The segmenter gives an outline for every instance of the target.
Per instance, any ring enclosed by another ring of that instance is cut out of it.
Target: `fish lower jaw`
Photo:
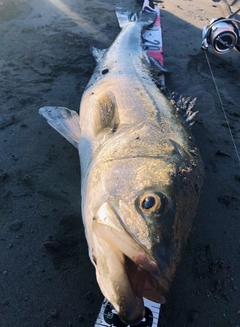
[[[143,299],[144,297],[155,302],[162,303],[166,303],[165,297],[161,291],[159,294],[159,287],[157,281],[146,271],[122,253],[119,255],[122,268],[121,274],[118,278],[118,283],[113,286],[116,286],[112,294],[110,294],[109,289],[102,283],[102,279],[99,273],[97,273],[97,279],[100,287],[104,295],[113,306],[123,323],[130,326],[137,324],[143,320],[145,316],[145,309]],[[108,276],[108,282],[111,283],[111,276]],[[142,259],[143,255],[142,253],[140,259]]]
[[[106,204],[102,206],[92,221],[92,245],[94,256],[94,264],[96,268],[97,280],[103,294],[114,307],[122,321],[131,325],[135,324],[142,320],[144,311],[143,296],[156,302],[165,303],[165,297],[168,284],[164,276],[161,272],[154,258],[149,251],[139,244],[120,222],[120,220],[110,206]]]
[[[145,313],[143,298],[144,297],[159,303],[165,303],[165,291],[159,285],[158,279],[153,276],[148,270],[149,269],[157,276],[157,269],[152,262],[143,251],[141,252],[129,246],[126,254],[126,247],[124,253],[120,248],[115,248],[113,243],[109,243],[104,239],[98,239],[98,250],[97,259],[95,264],[98,283],[103,294],[113,306],[123,322],[128,325],[133,325],[139,323],[144,317],[144,311]]]
[[[116,309],[115,309],[119,316],[122,322],[128,326],[129,325],[135,325],[141,322],[143,319],[145,315],[145,309],[144,304],[142,299],[138,298],[137,297],[133,305],[131,306],[125,306],[124,301],[122,302],[124,303],[117,304]]]

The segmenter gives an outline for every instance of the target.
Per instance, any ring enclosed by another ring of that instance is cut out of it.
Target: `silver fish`
[[[157,302],[164,303],[185,243],[197,208],[203,177],[203,167],[199,153],[182,117],[159,90],[153,79],[150,62],[142,48],[141,35],[148,26],[153,23],[156,17],[154,12],[143,11],[137,16],[118,8],[117,14],[122,30],[108,51],[95,51],[98,63],[82,97],[80,108],[80,118],[76,112],[62,107],[42,107],[39,113],[44,116],[51,125],[79,150],[81,174],[82,217],[84,223],[90,258],[95,267],[97,280],[103,294],[113,305],[123,322],[131,325],[140,321],[144,315],[143,296]]]

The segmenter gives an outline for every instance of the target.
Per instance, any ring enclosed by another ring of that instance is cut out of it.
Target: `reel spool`
[[[202,45],[202,49],[207,50],[210,44],[216,53],[221,54],[225,54],[235,47],[240,52],[240,32],[239,27],[240,21],[236,19],[232,18],[240,9],[226,18],[212,19],[209,25],[204,27],[202,36],[203,38]]]

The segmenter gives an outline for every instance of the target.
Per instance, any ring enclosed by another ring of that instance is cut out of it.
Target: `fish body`
[[[153,79],[149,60],[142,49],[141,34],[155,19],[155,13],[144,11],[139,17],[133,16],[129,20],[129,14],[118,8],[117,13],[122,29],[112,46],[106,51],[97,53],[98,63],[82,97],[79,117],[76,112],[60,107],[42,107],[39,113],[44,116],[52,126],[79,149],[81,173],[82,216],[89,248],[89,255],[96,269],[97,280],[104,295],[112,304],[122,320],[128,324],[134,324],[140,321],[144,315],[143,296],[157,302],[164,303],[175,272],[176,266],[180,259],[183,246],[186,242],[197,207],[203,174],[203,168],[200,155],[182,117],[159,90]]]

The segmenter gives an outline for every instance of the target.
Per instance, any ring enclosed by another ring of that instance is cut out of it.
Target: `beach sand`
[[[90,262],[80,212],[80,178],[78,154],[75,148],[52,129],[38,113],[40,107],[48,105],[67,107],[78,111],[81,96],[96,65],[90,51],[91,46],[108,48],[120,31],[115,14],[116,4],[135,11],[140,9],[142,2],[131,0],[62,0],[65,6],[57,8],[51,0],[1,0],[0,5],[0,138],[1,146],[0,175],[0,327],[93,327],[103,299],[96,281],[94,268]],[[160,1],[165,65],[169,72],[166,76],[166,85],[172,91],[187,97],[197,97],[195,109],[199,111],[192,131],[201,153],[205,168],[205,179],[198,211],[193,224],[193,228],[167,302],[161,309],[159,327],[236,327],[240,325],[240,166],[204,53],[201,49],[201,35],[203,27],[214,17],[223,17],[219,1],[204,0],[200,1],[179,0],[175,1]],[[238,151],[240,151],[240,82],[239,73],[240,53],[234,50],[223,56],[218,56],[209,49],[208,56]],[[239,8],[239,1],[234,1],[232,10]]]

